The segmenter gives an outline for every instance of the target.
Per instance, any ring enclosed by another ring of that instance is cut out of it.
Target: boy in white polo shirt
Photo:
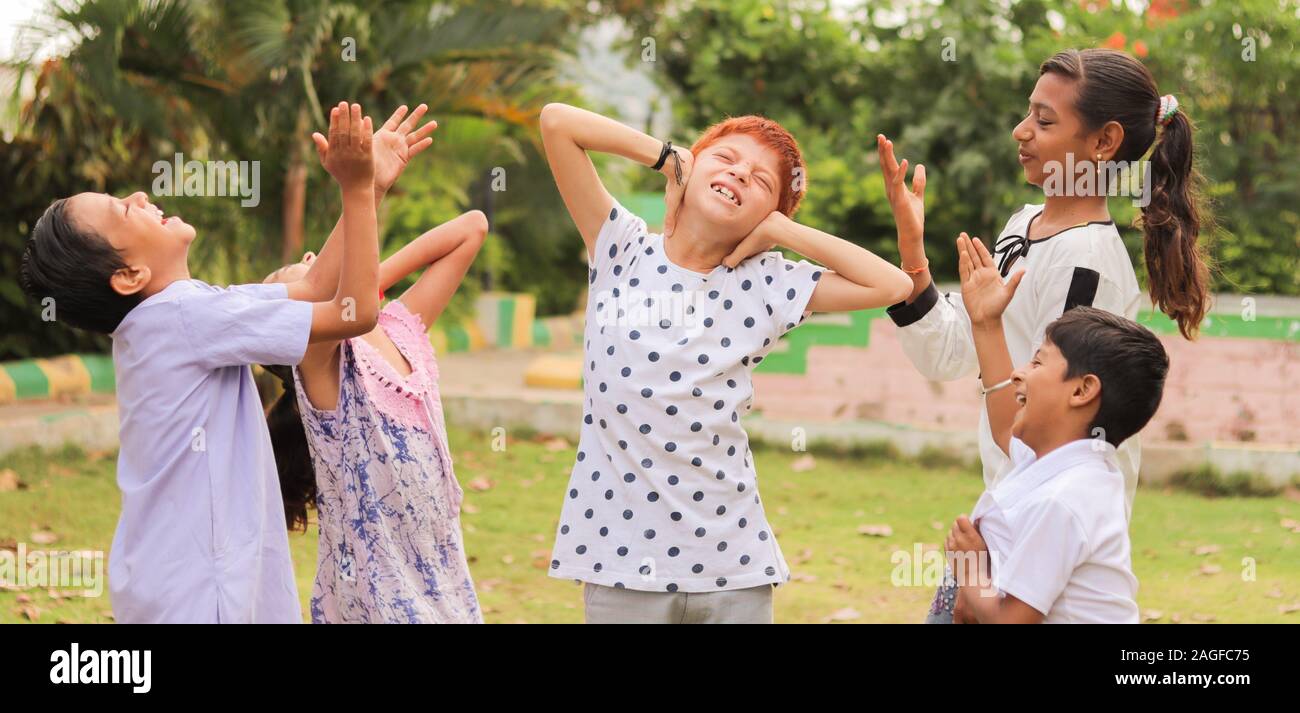
[[[982,495],[971,516],[958,518],[945,544],[959,588],[955,621],[988,623],[1138,623],[1137,581],[1132,573],[1123,476],[1116,463],[1115,448],[1146,425],[1159,406],[1170,360],[1160,342],[1150,331],[1127,319],[1088,306],[1071,309],[1047,328],[1045,340],[1028,365],[1013,372],[1000,318],[1024,273],[1017,273],[1004,283],[983,243],[963,235],[958,240],[963,299],[970,315],[989,420],[996,443],[1010,457],[1014,467],[1008,476]]]

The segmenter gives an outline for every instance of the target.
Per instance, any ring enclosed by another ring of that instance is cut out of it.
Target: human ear
[[[1093,374],[1087,374],[1078,379],[1069,400],[1070,406],[1075,408],[1086,407],[1095,402],[1099,405],[1101,396],[1102,385],[1098,377]]]
[[[151,275],[150,269],[146,266],[127,266],[114,272],[110,278],[110,285],[114,291],[124,296],[133,295],[142,291],[149,282]]]

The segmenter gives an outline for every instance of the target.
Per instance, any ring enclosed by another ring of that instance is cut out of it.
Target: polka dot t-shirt
[[[695,592],[745,588],[787,581],[790,573],[765,516],[757,490],[755,469],[740,415],[751,408],[753,393],[751,372],[775,346],[780,336],[800,323],[823,268],[806,261],[790,261],[776,251],[753,256],[733,270],[721,265],[706,275],[677,266],[665,256],[662,235],[647,233],[645,222],[616,203],[595,241],[586,311],[584,375],[584,414],[577,458],[563,503],[549,574],[554,577],[646,591]]]

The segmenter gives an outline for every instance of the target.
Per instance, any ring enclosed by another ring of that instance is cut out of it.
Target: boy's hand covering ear
[[[750,232],[733,250],[723,261],[724,265],[734,269],[739,263],[752,256],[771,250],[779,244],[778,239],[779,229],[782,222],[792,220],[781,211],[773,211]]]
[[[956,240],[959,257],[959,269],[964,306],[973,324],[979,324],[999,320],[1013,296],[1024,275],[1024,270],[1019,270],[1004,283],[989,252],[978,238],[971,239],[964,231]]]

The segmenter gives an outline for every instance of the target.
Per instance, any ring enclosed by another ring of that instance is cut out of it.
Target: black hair
[[[306,531],[308,523],[307,506],[314,505],[317,494],[316,477],[304,427],[297,402],[292,367],[263,365],[263,369],[277,377],[283,387],[282,392],[266,413],[266,417],[279,479],[287,526],[290,530],[299,529]]]
[[[1088,130],[1095,130],[1114,120],[1124,128],[1124,138],[1113,160],[1133,162],[1142,158],[1155,142],[1150,161],[1152,193],[1148,204],[1141,209],[1141,223],[1149,293],[1154,304],[1177,322],[1182,336],[1193,339],[1209,308],[1209,264],[1198,237],[1203,223],[1200,190],[1201,177],[1194,164],[1194,126],[1183,109],[1179,109],[1157,133],[1161,97],[1152,74],[1139,60],[1119,50],[1101,48],[1058,52],[1040,65],[1040,75],[1052,73],[1077,81],[1075,106]]]
[[[1170,361],[1162,343],[1150,330],[1128,319],[1091,307],[1075,307],[1047,327],[1046,337],[1061,353],[1067,364],[1067,380],[1092,373],[1101,383],[1100,406],[1089,428],[1089,434],[1099,434],[1115,447],[1141,430],[1154,415],[1161,401]]]
[[[131,310],[143,300],[140,294],[123,295],[114,290],[110,281],[114,273],[128,266],[119,252],[102,236],[77,224],[67,213],[67,199],[58,199],[53,202],[35,224],[21,258],[19,281],[24,292],[33,300],[40,301],[48,297],[54,300],[55,318],[75,327],[103,334],[111,334]]]

